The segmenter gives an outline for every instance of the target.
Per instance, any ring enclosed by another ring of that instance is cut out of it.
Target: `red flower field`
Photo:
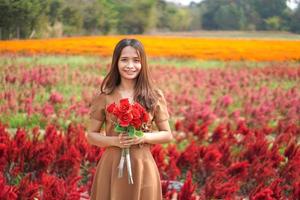
[[[177,67],[165,64],[151,64],[151,70],[157,84],[163,90],[166,97],[171,118],[170,122],[175,139],[171,144],[153,145],[151,150],[160,172],[164,198],[184,200],[195,199],[249,199],[253,200],[268,199],[300,199],[300,148],[299,144],[300,124],[300,68],[299,63],[286,62],[280,63],[259,63],[253,64],[246,62],[235,63],[228,62],[219,67],[205,67],[196,63],[195,67],[185,66]],[[57,64],[37,63],[34,57],[22,57],[15,55],[2,55],[1,59],[0,122],[0,199],[89,199],[89,193],[96,165],[105,149],[89,145],[85,137],[85,122],[88,116],[90,100],[100,85],[108,65],[107,61],[95,63],[74,64],[66,63]],[[47,58],[40,56],[41,61]],[[28,63],[25,59],[32,59]]]

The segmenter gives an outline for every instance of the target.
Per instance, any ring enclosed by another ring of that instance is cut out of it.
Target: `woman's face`
[[[125,46],[127,47],[123,48],[119,59],[118,62],[118,67],[121,78],[129,80],[136,79],[139,74],[141,70],[141,60],[139,55],[137,51],[134,47],[130,46]]]

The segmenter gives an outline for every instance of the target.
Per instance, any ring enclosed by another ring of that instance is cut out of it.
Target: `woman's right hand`
[[[116,144],[114,145],[120,148],[127,148],[131,146],[127,145],[126,146],[126,141],[129,141],[127,140],[132,139],[127,135],[129,134],[124,133],[120,133],[119,136],[116,137],[116,142],[115,142]]]

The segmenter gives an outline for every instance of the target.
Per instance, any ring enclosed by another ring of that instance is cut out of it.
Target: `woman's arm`
[[[127,147],[131,145],[143,143],[158,144],[171,142],[169,141],[173,140],[173,135],[170,128],[168,120],[165,120],[157,123],[156,124],[159,131],[153,132],[146,132],[143,137],[136,137],[132,138],[128,136],[123,136],[120,141],[123,145]]]
[[[145,137],[144,138],[144,142],[146,143],[155,144],[162,143],[166,143],[170,142],[173,138],[173,135],[170,128],[168,120],[166,120],[158,123],[156,123],[157,127],[159,131],[155,132],[148,133],[144,133]]]
[[[90,119],[88,122],[87,130],[86,135],[87,140],[89,144],[94,145],[100,147],[116,146],[121,148],[125,147],[124,145],[120,144],[120,140],[118,136],[106,136],[106,135],[105,131],[101,131],[101,127],[103,126],[103,121],[99,121],[94,119]]]

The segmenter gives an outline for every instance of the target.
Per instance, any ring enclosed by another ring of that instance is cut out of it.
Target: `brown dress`
[[[141,145],[135,145],[130,147],[130,152],[134,184],[129,184],[128,181],[126,164],[124,168],[123,177],[118,178],[118,167],[121,155],[121,148],[113,146],[107,147],[99,162],[98,162],[91,190],[91,200],[162,200],[162,193],[159,172],[156,164],[150,150],[150,144],[143,144]],[[106,136],[115,136],[119,135],[113,130],[113,123],[114,117],[106,111],[105,106],[113,102],[119,103],[121,96],[117,91],[114,91],[111,95],[98,94],[92,99],[90,110],[90,118],[92,118],[105,123],[105,128]],[[157,123],[169,119],[166,102],[163,94],[159,91],[159,98],[154,110],[150,115],[148,126],[152,129],[153,122]]]

